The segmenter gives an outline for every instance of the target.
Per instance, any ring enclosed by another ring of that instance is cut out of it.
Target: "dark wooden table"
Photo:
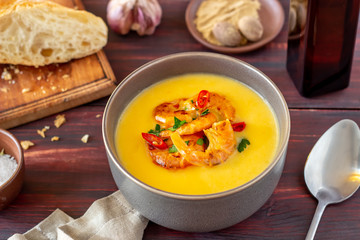
[[[303,176],[303,170],[306,158],[313,145],[324,131],[339,120],[349,118],[360,124],[360,47],[358,40],[355,51],[350,86],[344,90],[311,99],[299,96],[285,68],[287,41],[287,15],[284,27],[275,40],[258,50],[249,53],[232,55],[253,65],[261,70],[275,82],[282,92],[289,106],[291,115],[291,134],[285,167],[279,183],[273,194],[263,207],[250,217],[242,222],[227,229],[210,233],[185,233],[171,230],[150,222],[144,233],[144,239],[304,239],[316,207],[317,202],[307,190]],[[95,200],[108,195],[117,190],[109,169],[101,133],[101,118],[95,117],[103,112],[107,97],[64,112],[68,121],[59,129],[53,128],[47,133],[61,136],[61,141],[52,142],[39,136],[35,131],[47,125],[53,126],[54,115],[9,130],[20,140],[32,140],[36,145],[25,152],[26,171],[23,189],[15,201],[6,209],[0,212],[0,239],[6,239],[15,233],[23,233],[33,227],[58,207],[74,218],[80,217]],[[163,11],[162,22],[153,36],[139,37],[134,33],[124,36],[119,36],[110,31],[108,44],[104,49],[119,82],[132,71],[149,61],[169,54],[188,51],[210,51],[195,41],[186,29],[184,15],[188,0],[160,0]],[[330,206],[326,209],[317,232],[316,239],[360,239],[360,191],[348,200],[342,203]],[[87,10],[105,19],[107,0],[83,0]],[[90,140],[86,145],[79,139],[85,134],[90,134]],[[285,13],[288,13],[289,1],[281,0]]]

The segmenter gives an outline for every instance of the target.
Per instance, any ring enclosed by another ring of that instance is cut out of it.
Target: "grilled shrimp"
[[[168,128],[174,126],[174,117],[178,118],[181,121],[185,120],[187,122],[175,131],[181,135],[186,135],[195,133],[208,128],[214,123],[221,120],[229,119],[231,122],[235,120],[235,109],[226,98],[216,93],[208,93],[209,96],[204,105],[200,108],[197,103],[199,96],[199,94],[187,99],[183,98],[175,100],[171,102],[166,102],[157,106],[154,111],[155,120],[162,124],[162,128]],[[163,131],[161,134],[162,137],[166,137],[170,135],[171,131]],[[204,114],[205,110],[208,112]]]
[[[185,107],[184,103],[187,99],[183,98],[182,99],[178,99],[170,102],[166,102],[159,105],[154,109],[154,112],[155,120],[162,124],[162,127],[167,128],[168,128],[174,125],[174,117],[177,117],[179,120],[188,122],[192,121],[194,112],[187,111],[189,110]]]
[[[179,133],[175,132],[170,135],[171,140],[176,147],[181,156],[189,163],[198,166],[211,166],[219,164],[225,161],[233,152],[235,148],[236,142],[234,133],[230,121],[227,119],[222,121],[214,123],[211,128],[203,130],[209,141],[209,145],[205,151],[191,149],[186,143]]]
[[[183,125],[174,131],[176,132],[180,135],[189,135],[203,130],[211,127],[213,123],[217,121],[217,119],[216,115],[212,113],[209,113],[199,118],[192,121]],[[168,130],[165,130],[160,132],[160,136],[163,137],[168,137],[171,135],[172,131]]]
[[[231,121],[232,123],[235,119],[235,109],[232,105],[230,101],[223,96],[216,93],[211,92],[210,95],[209,100],[205,107],[209,109],[210,111],[218,114],[218,121],[227,119]]]
[[[172,169],[180,168],[184,168],[192,164],[186,161],[184,157],[177,151],[178,152],[171,152],[170,153],[168,149],[163,149],[163,150],[155,148],[150,145],[149,144],[148,151],[149,153],[155,163],[165,168]],[[187,143],[187,147],[193,151],[205,151],[204,143],[203,145],[196,144],[196,143],[201,136],[198,134],[194,134],[192,135],[188,135],[183,138]],[[164,140],[168,146],[172,146],[173,144],[171,140],[171,139]]]

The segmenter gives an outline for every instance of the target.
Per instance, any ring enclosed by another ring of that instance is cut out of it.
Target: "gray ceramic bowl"
[[[290,119],[287,105],[280,91],[270,79],[257,69],[248,64],[234,58],[219,54],[200,52],[191,52],[171,55],[149,62],[133,72],[122,81],[110,97],[104,112],[102,127],[104,141],[111,171],[116,184],[130,204],[148,219],[160,225],[176,230],[192,232],[205,232],[219,230],[233,225],[245,219],[254,213],[266,202],[273,192],[281,175],[285,160],[290,130]],[[245,184],[228,191],[206,195],[182,195],[161,191],[140,181],[133,176],[122,166],[116,151],[114,134],[119,117],[129,102],[142,90],[159,81],[170,77],[187,73],[199,73],[201,72],[227,76],[240,81],[257,91],[272,107],[278,120],[280,132],[280,140],[276,155],[270,165],[256,178]]]

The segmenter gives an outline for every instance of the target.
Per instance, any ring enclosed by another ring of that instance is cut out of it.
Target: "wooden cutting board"
[[[28,66],[0,64],[0,128],[7,129],[77,106],[110,95],[116,86],[116,81],[110,65],[103,51],[97,53],[83,58],[60,64],[53,64],[37,68]],[[68,7],[84,9],[83,5],[80,0],[56,0],[56,2]]]

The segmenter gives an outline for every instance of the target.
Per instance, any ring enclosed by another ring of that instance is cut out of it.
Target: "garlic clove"
[[[212,32],[214,36],[222,45],[232,47],[239,45],[241,41],[241,35],[237,28],[232,24],[228,22],[219,22],[214,25]]]
[[[296,10],[297,16],[297,22],[300,28],[300,29],[304,29],[306,22],[307,9],[305,7],[303,3],[300,3],[297,8]]]
[[[290,7],[289,16],[289,27],[290,33],[294,32],[295,28],[296,28],[297,16],[296,9],[294,7]]]
[[[263,27],[259,19],[255,17],[251,16],[247,16],[240,18],[240,20],[238,22],[238,26],[240,30],[241,33],[250,41],[254,42],[260,40],[263,35]]]

